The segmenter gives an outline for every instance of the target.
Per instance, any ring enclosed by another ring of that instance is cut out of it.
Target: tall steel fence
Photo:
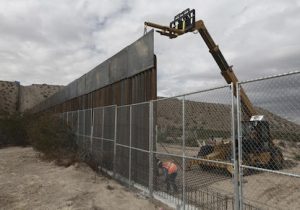
[[[94,163],[98,169],[106,172],[129,187],[135,187],[147,192],[148,196],[160,199],[181,209],[300,209],[300,87],[300,72],[293,72],[288,74],[238,83],[236,87],[229,85],[168,98],[162,98],[153,101],[123,106],[110,106],[62,113],[62,117],[76,134],[81,157]],[[247,94],[256,112],[248,113],[240,96],[241,88]],[[176,174],[170,175],[163,174],[160,162],[167,164],[175,164],[177,168]]]

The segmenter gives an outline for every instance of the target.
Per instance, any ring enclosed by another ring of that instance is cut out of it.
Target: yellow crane
[[[240,92],[240,98],[242,110],[245,115],[242,125],[243,135],[242,142],[243,156],[243,164],[275,169],[281,169],[283,162],[283,156],[281,151],[273,142],[270,133],[269,124],[262,115],[257,115],[256,111],[245,92],[241,87]],[[222,75],[228,84],[234,83],[233,84],[234,89],[238,80],[231,66],[227,62],[219,48],[210,35],[203,21],[201,20],[196,21],[195,9],[187,9],[174,17],[174,20],[170,22],[169,26],[165,26],[149,22],[144,23],[145,27],[152,27],[158,30],[157,32],[172,39],[190,32],[198,31],[208,48],[212,56],[219,67]],[[232,147],[231,142],[225,143],[223,142],[216,145],[206,145],[201,147],[198,153],[199,158],[213,161],[192,160],[186,165],[189,169],[193,165],[197,164],[204,168],[208,168],[212,167],[223,168],[233,174],[233,169],[231,165],[221,163],[222,161],[231,161],[232,151]],[[251,134],[256,133],[256,140],[252,140]],[[235,97],[237,92],[233,89]]]

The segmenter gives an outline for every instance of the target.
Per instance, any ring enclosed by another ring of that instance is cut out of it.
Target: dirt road
[[[43,161],[38,157],[38,153],[29,147],[26,148],[12,147],[10,148],[0,149],[0,209],[20,209],[24,210],[29,209],[60,209],[65,210],[78,209],[123,209],[141,209],[145,210],[164,209],[171,209],[156,201],[151,202],[138,193],[130,192],[124,187],[113,180],[105,177],[96,175],[89,167],[84,164],[76,164],[66,168],[57,166],[52,162],[47,162]]]

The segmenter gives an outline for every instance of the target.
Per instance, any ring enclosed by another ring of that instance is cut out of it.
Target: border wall
[[[63,112],[84,109],[101,106],[116,105],[123,105],[141,102],[156,99],[157,95],[156,60],[154,53],[154,34],[153,30],[148,33],[110,58],[103,62],[87,73],[70,83],[63,89],[55,94],[51,97],[34,107],[31,111],[34,112],[46,111]]]
[[[88,120],[97,122],[99,116],[105,115],[105,123],[114,120],[114,112],[109,112],[101,113],[98,117],[98,112],[94,114],[93,108],[114,105],[120,106],[138,103],[153,100],[157,98],[156,58],[154,54],[154,32],[153,30],[148,33],[139,39],[79,78],[75,80],[58,92],[32,109],[33,113],[48,111],[58,113],[68,112],[78,110],[90,109],[89,115],[82,112],[78,115],[78,119],[73,119],[79,122]],[[149,150],[149,115],[144,115],[145,111],[150,109],[145,106],[135,111],[136,119],[140,119],[135,124],[139,127],[140,131],[137,135],[133,135],[131,142],[134,145],[138,145],[145,150]],[[149,153],[142,154],[137,151],[130,154],[133,160],[132,165],[133,168],[141,168],[141,172],[149,173],[149,161],[144,161],[149,159]],[[113,126],[108,126],[104,129],[102,138],[109,138],[114,132]],[[143,183],[150,179],[142,174],[136,173],[133,179],[138,182]],[[101,147],[104,152],[112,150],[113,144],[106,142]],[[118,118],[129,119],[130,112],[126,111],[119,114]],[[128,141],[124,135],[119,137],[119,142]],[[80,141],[84,144],[90,140],[83,136]],[[127,127],[123,126],[120,132],[128,133]],[[127,169],[125,165],[120,165],[119,170]],[[88,133],[91,131],[85,129],[84,133]],[[126,149],[122,148],[124,155]],[[89,128],[87,124],[83,128]],[[110,154],[108,159],[112,158]]]

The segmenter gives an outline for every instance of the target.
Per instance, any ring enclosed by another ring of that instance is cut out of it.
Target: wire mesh
[[[232,135],[232,127],[233,123],[232,116],[232,93],[229,85],[211,90],[196,93],[185,96],[184,111],[184,123],[185,143],[184,147],[185,159],[185,182],[186,204],[188,210],[191,206],[203,209],[226,209],[232,206],[231,202],[233,198],[233,189],[232,179],[234,175]]]
[[[256,112],[251,115],[259,115],[255,117],[249,115],[246,108],[242,104],[240,100],[241,108],[241,119],[240,123],[241,129],[241,140],[243,178],[243,198],[247,201],[252,201],[252,203],[264,203],[267,209],[299,209],[300,171],[300,149],[299,145],[300,139],[300,112],[299,97],[300,73],[296,73],[265,79],[252,81],[239,84],[239,88],[245,91],[253,105]]]
[[[93,109],[93,124],[92,143],[92,153],[91,151],[92,158],[97,165],[102,165],[102,157],[103,151],[102,153],[103,147],[103,116],[104,109],[102,108],[97,108]]]
[[[149,184],[149,153],[147,152],[138,150],[134,148],[131,148],[131,175],[130,179],[135,183],[137,183],[142,185],[148,188]]]
[[[106,170],[113,171],[113,164],[114,146],[114,142],[110,141],[108,141],[104,139],[103,142],[103,151],[102,162],[101,167],[104,167]]]
[[[107,106],[109,107],[104,107],[104,122],[103,127],[104,125],[103,132],[103,139],[107,141],[114,141],[115,129],[115,106]]]
[[[163,153],[181,155],[183,154],[182,145],[183,120],[183,97],[175,97],[173,98],[166,98],[155,101],[153,101],[154,113],[155,142],[156,148],[153,149],[155,151]]]
[[[132,137],[131,146],[136,148],[145,150],[149,151],[149,103],[142,103],[140,104],[132,105],[132,123],[131,121]]]
[[[117,178],[131,185],[138,184],[151,191],[153,181],[153,194],[164,198],[180,207],[187,209],[233,209],[239,200],[243,209],[300,209],[299,203],[300,181],[300,152],[299,141],[300,137],[299,98],[300,72],[281,76],[238,83],[237,92],[238,97],[241,101],[234,101],[231,85],[170,98],[161,98],[155,101],[123,106],[110,106],[64,113],[59,116],[78,134],[77,142],[83,156],[91,156],[98,166],[114,172]],[[174,164],[177,168],[176,175],[166,174],[159,162]],[[241,94],[241,89],[247,94],[254,107],[255,113],[251,113]],[[239,139],[234,139],[236,130],[234,119],[238,116]],[[235,102],[237,102],[237,113],[233,113]],[[258,116],[251,119],[252,115],[263,115],[263,117]],[[234,168],[240,158],[240,163]]]
[[[117,108],[117,138],[116,140],[117,144],[128,146],[130,145],[130,106],[122,106]]]
[[[72,118],[70,119],[72,119],[70,123],[71,128],[73,132],[73,133],[77,133],[78,131],[77,132],[78,126],[77,127],[78,123],[78,113],[77,111],[73,111],[72,114]]]
[[[116,163],[115,167],[116,177],[126,182],[128,182],[129,178],[129,147],[126,147],[121,145],[117,145],[116,148]]]
[[[149,115],[149,102],[131,105],[131,143],[131,181],[149,187]]]
[[[84,133],[85,129],[84,125],[85,121],[85,116],[84,118],[85,111],[83,110],[79,110],[79,117],[78,128],[77,143],[80,153],[84,153],[85,152],[84,149],[84,143],[83,145],[85,138]],[[84,154],[83,155],[84,157]]]

